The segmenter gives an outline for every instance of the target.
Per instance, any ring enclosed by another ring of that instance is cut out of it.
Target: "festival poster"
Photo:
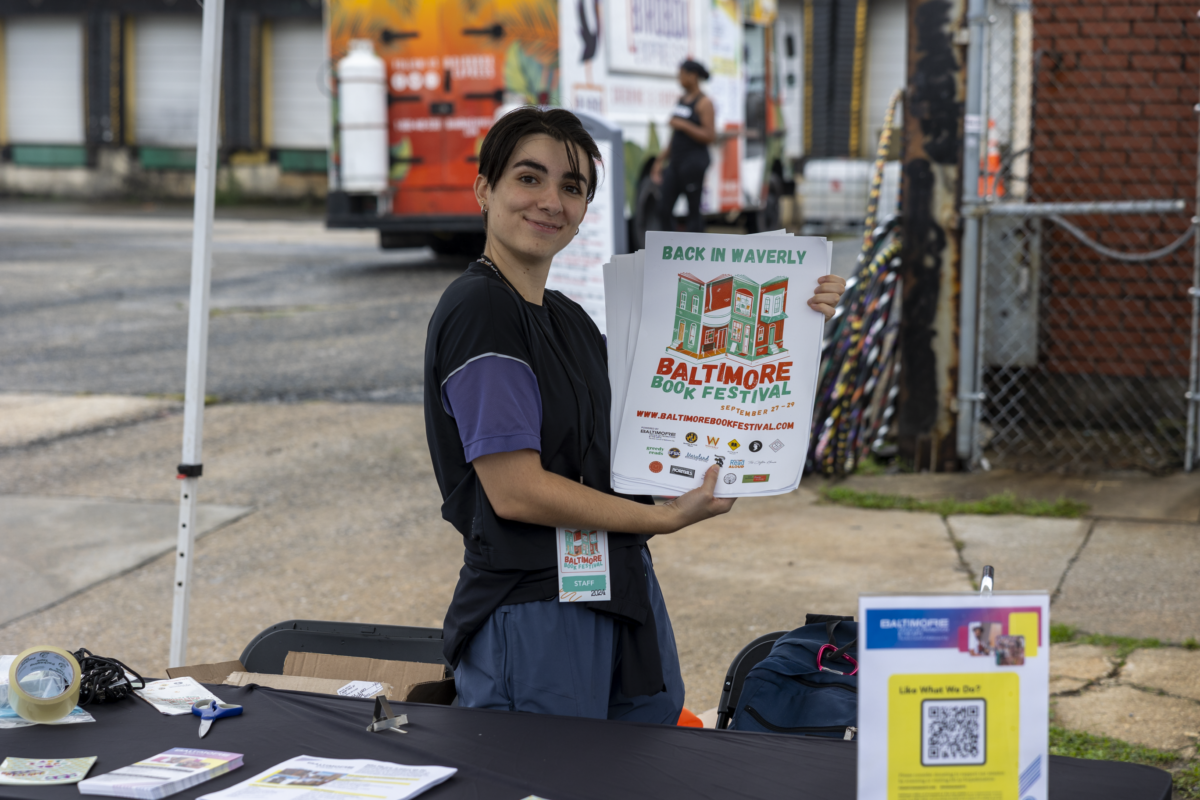
[[[705,471],[715,463],[721,469],[716,495],[729,497],[783,493],[796,488],[807,451],[824,318],[806,304],[821,276],[828,273],[828,251],[823,238],[653,232],[647,234],[641,315],[624,403],[613,468],[615,483],[640,481],[683,493],[701,484]]]
[[[974,595],[860,596],[858,759],[858,798],[897,800],[918,796],[930,800],[956,800],[967,795],[1002,800],[1044,800],[1048,795],[1049,598],[1046,592],[997,592],[989,596]]]

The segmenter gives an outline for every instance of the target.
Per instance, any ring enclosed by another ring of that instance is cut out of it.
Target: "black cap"
[[[710,76],[706,68],[700,63],[691,59],[683,61],[680,65],[680,69],[686,71],[690,72],[698,76],[702,80],[708,80]]]

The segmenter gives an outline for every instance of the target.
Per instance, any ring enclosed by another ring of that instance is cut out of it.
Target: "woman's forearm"
[[[673,532],[683,526],[677,509],[672,506],[646,505],[595,490],[543,469],[538,454],[532,449],[479,457],[473,463],[494,511],[499,516],[511,520],[546,526],[618,531],[643,534],[660,534]]]

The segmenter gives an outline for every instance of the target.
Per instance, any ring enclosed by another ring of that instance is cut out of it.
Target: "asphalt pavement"
[[[440,294],[466,264],[466,258],[441,259],[426,249],[380,251],[375,231],[326,231],[318,217],[288,219],[217,219],[214,230],[207,393],[225,401],[288,401],[317,399],[420,402],[425,327]],[[73,206],[38,205],[26,207],[0,207],[0,392],[110,393],[128,395],[180,395],[184,391],[191,256],[191,219],[182,208],[105,214]]]

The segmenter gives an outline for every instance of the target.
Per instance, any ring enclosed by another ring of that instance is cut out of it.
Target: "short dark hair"
[[[526,136],[544,134],[564,144],[571,171],[583,175],[573,145],[580,147],[588,157],[586,198],[589,203],[594,199],[597,181],[596,162],[601,159],[598,147],[577,116],[564,109],[543,109],[533,106],[523,106],[503,115],[490,129],[482,142],[479,158],[479,172],[493,188],[497,185],[519,142]]]
[[[701,80],[708,80],[710,76],[708,71],[700,62],[690,59],[683,61],[680,65],[680,69],[691,73],[695,75]]]

